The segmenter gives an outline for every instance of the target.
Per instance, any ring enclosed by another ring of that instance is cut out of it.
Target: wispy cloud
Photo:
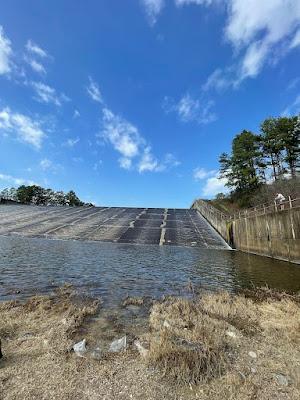
[[[43,49],[32,41],[33,40],[28,40],[26,44],[26,49],[28,52],[40,57],[43,58],[49,57],[48,53]]]
[[[66,139],[68,140],[64,142],[63,145],[67,147],[71,147],[70,148],[75,146],[80,140],[78,137],[76,138],[72,138]]]
[[[89,78],[89,83],[87,87],[86,88],[88,95],[95,101],[100,103],[104,103],[103,102],[102,96],[98,85],[90,76]]]
[[[217,172],[216,170],[207,170],[204,168],[199,167],[195,169],[194,168],[193,175],[194,179],[197,181],[209,178],[210,177],[215,176]]]
[[[62,166],[59,164],[54,163],[54,162],[47,158],[45,158],[41,160],[39,164],[40,168],[44,171],[55,173],[56,173],[62,169]]]
[[[232,68],[227,68],[223,70],[219,68],[218,68],[210,75],[209,76],[206,81],[202,86],[202,90],[204,91],[208,91],[212,89],[218,91],[216,92],[221,92],[229,88],[230,87],[235,87],[238,85],[238,81],[236,75],[236,71],[235,69],[231,67]]]
[[[140,133],[137,127],[122,117],[113,113],[112,111],[107,108],[103,108],[102,127],[101,133],[97,136],[111,144],[116,151],[121,155],[118,161],[121,168],[127,170],[134,169],[141,173],[148,171],[151,172],[160,172],[170,168],[178,166],[180,163],[173,154],[169,153],[168,152],[160,162],[153,153],[151,147]]]
[[[46,70],[43,65],[39,62],[35,60],[32,58],[25,56],[24,59],[25,61],[32,69],[33,70],[38,73],[44,75],[46,74]]]
[[[0,181],[4,181],[5,182],[9,185],[14,185],[18,186],[23,185],[34,185],[35,183],[34,181],[22,178],[17,178],[10,175],[0,173]]]
[[[294,36],[290,44],[290,48],[292,49],[297,47],[300,46],[300,29],[298,29],[298,30]]]
[[[163,8],[165,4],[165,0],[140,0],[145,10],[146,15],[149,23],[152,27],[157,21],[157,19]]]
[[[144,142],[144,140],[139,133],[137,128],[132,124],[121,117],[115,114],[107,108],[103,108],[102,124],[103,128],[101,133],[101,137],[102,137],[107,141],[121,154],[120,167],[128,169],[129,164],[129,160],[139,155],[140,149]]]
[[[47,85],[42,82],[31,82],[30,84],[34,90],[35,92],[35,99],[40,102],[42,103],[53,104],[57,106],[61,106],[63,102],[69,101],[70,99],[64,94],[58,94],[55,89]]]
[[[298,114],[300,113],[300,95],[297,95],[293,102],[290,104],[283,110],[282,115],[285,116],[289,116],[293,115]]]
[[[214,102],[210,100],[202,100],[193,97],[187,92],[177,103],[173,98],[165,97],[163,103],[163,108],[166,113],[175,112],[177,113],[179,119],[183,122],[189,122],[193,121],[199,124],[206,124],[215,121],[217,118],[216,114],[212,111],[213,105],[214,107]]]
[[[218,3],[223,0],[174,0],[176,5],[179,6],[189,5],[193,4],[200,5],[210,5],[214,3]]]
[[[17,137],[17,139],[21,141],[32,145],[36,148],[40,149],[43,139],[47,136],[44,132],[41,127],[41,122],[38,120],[34,120],[29,117],[19,113],[15,113],[10,110],[10,108],[6,107],[0,111],[0,132],[6,135],[11,134]]]
[[[73,118],[75,119],[80,117],[80,112],[76,109],[75,109],[73,114]]]
[[[0,24],[0,75],[2,75],[10,73],[11,69],[11,58],[12,54],[11,41],[5,36],[4,31],[2,26]]]
[[[296,88],[300,82],[300,77],[298,77],[293,79],[289,82],[289,83],[287,87],[287,90],[292,90]]]

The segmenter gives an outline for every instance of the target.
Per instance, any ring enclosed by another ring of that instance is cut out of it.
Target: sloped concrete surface
[[[190,209],[137,208],[115,207],[81,207],[75,208],[48,206],[0,205],[0,235],[17,235],[31,237],[43,237],[57,239],[65,239],[105,241],[124,243],[195,246],[205,248],[215,248],[223,249],[228,247],[220,235],[216,233],[203,217],[196,210]]]

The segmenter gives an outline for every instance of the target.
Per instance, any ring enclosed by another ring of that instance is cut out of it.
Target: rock
[[[238,373],[241,379],[244,381],[246,380],[246,378],[245,374],[240,371],[238,371]]]
[[[289,382],[288,378],[284,375],[280,373],[279,374],[275,374],[275,378],[277,382],[280,386],[288,386]]]
[[[125,336],[119,339],[115,340],[110,344],[109,351],[112,352],[119,352],[126,349],[127,345],[127,341],[126,334]]]
[[[98,347],[92,351],[91,354],[91,358],[95,359],[96,360],[100,360],[102,356],[101,349]]]
[[[163,325],[163,327],[168,328],[170,328],[170,323],[166,320],[164,320]]]
[[[256,373],[256,369],[252,367],[250,369],[251,373]]]
[[[74,343],[73,349],[76,355],[80,357],[84,357],[84,355],[87,351],[86,346],[86,339],[83,339],[83,340],[75,344]]]
[[[230,331],[228,331],[227,330],[226,335],[233,338],[236,338],[237,336],[234,332]]]
[[[140,342],[141,341],[137,340],[134,343],[134,344],[142,357],[146,357],[148,355],[149,351],[149,350],[144,347]]]
[[[257,358],[257,354],[255,352],[251,351],[250,350],[248,354],[251,358],[256,359]]]

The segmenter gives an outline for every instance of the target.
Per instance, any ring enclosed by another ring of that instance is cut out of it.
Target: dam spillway
[[[101,207],[82,207],[48,206],[8,205],[0,205],[0,235],[16,235],[30,237],[40,237],[56,239],[103,241],[122,243],[167,245],[195,246],[204,248],[223,249],[229,248],[222,238],[196,210],[192,209],[154,208]]]

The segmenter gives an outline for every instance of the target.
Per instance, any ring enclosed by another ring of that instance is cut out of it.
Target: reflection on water
[[[102,298],[105,306],[116,306],[125,296],[148,296],[157,298],[167,294],[185,295],[189,281],[195,286],[211,290],[225,289],[233,292],[242,287],[267,285],[271,287],[294,291],[300,290],[300,266],[263,257],[225,250],[206,250],[186,247],[145,245],[134,245],[97,242],[63,241],[15,237],[0,237],[0,300],[6,300],[18,297],[23,298],[36,293],[47,293],[67,282],[88,293]]]

